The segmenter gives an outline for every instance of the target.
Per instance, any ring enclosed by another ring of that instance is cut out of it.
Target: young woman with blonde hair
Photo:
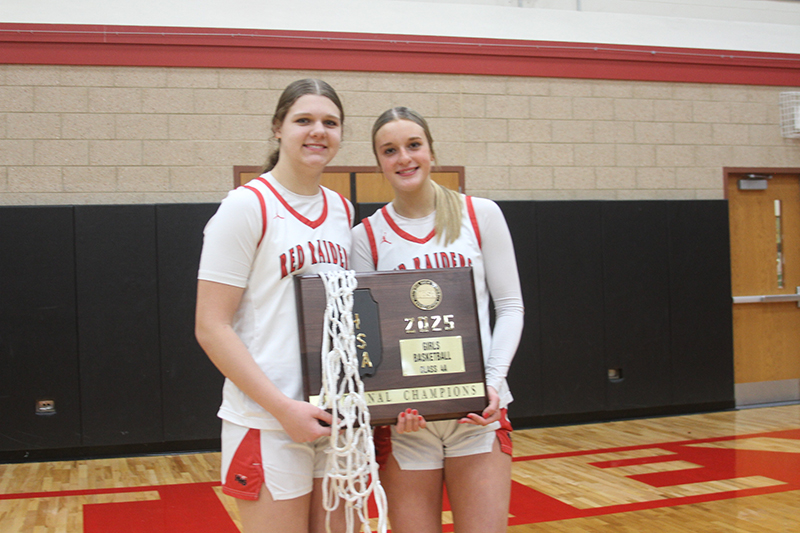
[[[437,185],[430,176],[435,160],[432,135],[424,118],[409,108],[397,107],[384,112],[375,122],[372,132],[373,150],[383,174],[394,190],[394,200],[353,229],[353,266],[358,271],[428,268],[436,264],[434,257],[463,256],[473,269],[485,366],[489,406],[481,413],[471,413],[462,419],[428,422],[413,409],[398,414],[397,425],[375,430],[379,454],[387,459],[381,470],[381,482],[387,494],[391,526],[394,533],[440,533],[443,491],[446,486],[456,533],[501,533],[506,531],[511,481],[511,427],[506,417],[506,407],[512,398],[505,378],[521,336],[524,312],[513,246],[507,225],[499,207],[491,200],[466,196]],[[490,298],[494,305],[496,321],[492,332],[489,309]]]

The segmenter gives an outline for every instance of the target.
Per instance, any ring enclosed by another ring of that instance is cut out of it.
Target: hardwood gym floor
[[[800,404],[716,413],[515,431],[512,499],[509,516],[508,533],[603,532],[716,533],[739,532],[800,532]],[[0,464],[0,531],[7,533],[238,533],[236,505],[218,490],[219,453],[194,454],[21,464]],[[452,531],[448,511],[444,511],[445,531]]]

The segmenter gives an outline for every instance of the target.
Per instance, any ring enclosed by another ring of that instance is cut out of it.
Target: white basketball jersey
[[[462,195],[463,213],[459,238],[446,246],[435,237],[434,230],[424,237],[416,237],[403,229],[400,221],[393,218],[390,210],[385,206],[363,222],[370,244],[374,266],[377,271],[388,270],[472,267],[477,301],[484,360],[486,363],[491,349],[491,330],[489,310],[489,294],[486,282],[484,261],[481,249],[481,237],[472,203],[472,197]]]
[[[349,269],[352,215],[351,204],[339,194],[322,187],[322,212],[314,221],[302,215],[279,192],[277,183],[269,174],[248,182],[243,188],[250,191],[233,191],[238,194],[251,194],[260,204],[263,235],[253,258],[250,273],[234,323],[234,328],[260,367],[277,387],[289,397],[299,400],[303,399],[302,374],[294,281],[294,276],[340,269]],[[238,389],[230,380],[226,380],[223,390],[223,402],[219,413],[222,418],[244,426],[262,429],[277,429],[281,427],[278,421]]]

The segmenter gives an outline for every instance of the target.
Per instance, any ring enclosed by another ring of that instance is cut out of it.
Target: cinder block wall
[[[674,83],[481,76],[227,69],[152,68],[0,65],[0,205],[217,202],[232,186],[234,165],[261,165],[270,147],[270,117],[282,88],[293,79],[312,76],[328,80],[344,100],[346,116],[345,141],[333,165],[373,165],[369,143],[370,127],[376,116],[391,105],[408,105],[430,119],[439,165],[465,165],[467,193],[498,199],[714,199],[723,197],[723,167],[800,167],[800,140],[780,138],[778,93],[792,88]]]

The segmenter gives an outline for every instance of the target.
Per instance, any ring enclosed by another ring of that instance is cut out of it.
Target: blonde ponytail
[[[460,235],[463,206],[461,195],[456,191],[444,187],[432,180],[431,180],[435,193],[435,206],[436,212],[434,225],[436,236],[440,243],[446,246],[457,240]]]

